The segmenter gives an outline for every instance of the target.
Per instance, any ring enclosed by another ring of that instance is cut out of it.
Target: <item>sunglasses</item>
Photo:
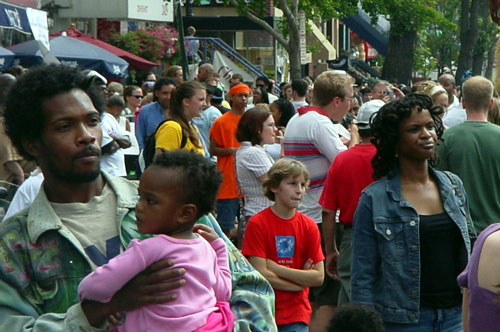
[[[132,95],[132,97],[134,97],[138,99],[141,99],[145,97],[141,95]]]

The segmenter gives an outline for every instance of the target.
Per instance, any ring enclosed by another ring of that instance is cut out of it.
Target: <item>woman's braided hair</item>
[[[397,147],[400,135],[399,126],[402,120],[409,117],[414,109],[420,112],[425,109],[429,111],[436,127],[436,133],[439,140],[443,132],[443,128],[442,121],[439,115],[440,111],[439,106],[434,106],[430,96],[422,94],[410,94],[385,105],[371,118],[371,127],[373,138],[371,141],[376,147],[377,151],[372,161],[372,166],[374,170],[373,178],[377,180],[387,175],[392,169],[397,160]],[[438,161],[437,155],[435,155],[428,160],[433,167]]]

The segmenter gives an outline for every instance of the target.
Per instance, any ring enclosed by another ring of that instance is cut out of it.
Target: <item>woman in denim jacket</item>
[[[374,306],[381,314],[388,332],[449,331],[462,331],[461,314],[461,293],[455,279],[466,265],[471,247],[469,232],[474,232],[470,222],[466,197],[462,183],[456,175],[437,171],[431,167],[436,160],[434,148],[443,130],[438,108],[433,107],[431,98],[425,95],[412,94],[382,107],[372,120],[373,142],[378,150],[372,161],[376,182],[366,188],[363,192],[354,218],[353,231],[351,277],[353,302]]]

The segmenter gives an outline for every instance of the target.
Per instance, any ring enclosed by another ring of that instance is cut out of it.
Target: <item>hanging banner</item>
[[[128,19],[148,20],[164,22],[173,22],[173,1],[161,0],[128,0]]]
[[[47,20],[47,12],[31,8],[26,8],[26,13],[31,29],[34,39],[39,41],[50,51],[49,34]]]
[[[214,53],[212,66],[214,66],[215,72],[219,74],[221,81],[224,86],[226,91],[228,91],[230,86],[229,80],[233,74],[237,73],[242,75],[244,81],[255,81],[256,76],[250,74],[244,70],[239,67],[239,66],[226,56],[218,51],[215,51]]]
[[[309,62],[306,53],[307,53],[306,48],[306,26],[305,11],[301,10],[300,12],[299,10],[299,30],[300,46],[300,50],[301,64],[306,64]]]

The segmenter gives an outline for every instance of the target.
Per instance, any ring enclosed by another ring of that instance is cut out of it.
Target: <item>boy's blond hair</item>
[[[263,184],[264,194],[270,201],[275,201],[275,195],[272,189],[274,188],[278,188],[281,182],[285,179],[290,177],[295,178],[301,175],[303,175],[306,182],[309,183],[309,174],[305,165],[298,161],[292,159],[286,158],[281,158],[269,169],[268,174],[268,178]]]

